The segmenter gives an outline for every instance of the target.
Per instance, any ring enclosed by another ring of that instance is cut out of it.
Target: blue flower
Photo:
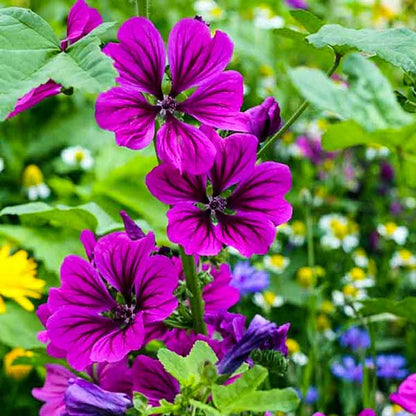
[[[257,349],[280,351],[283,355],[287,355],[288,351],[286,345],[286,339],[290,324],[286,324],[279,326],[267,320],[259,315],[255,315],[247,330],[239,341],[227,351],[223,358],[218,362],[218,371],[222,374],[231,374],[240,367],[243,362],[247,360],[251,352]]]
[[[269,275],[266,271],[257,269],[250,264],[249,261],[241,261],[236,263],[233,272],[233,277],[231,283],[233,287],[237,288],[242,296],[252,293],[261,292],[269,286]]]
[[[318,397],[318,389],[315,387],[312,386],[308,388],[305,398],[305,403],[308,404],[313,404],[317,401]],[[302,393],[297,388],[297,392],[300,399],[302,399]]]
[[[368,332],[364,329],[360,329],[357,327],[352,327],[343,333],[340,338],[340,345],[346,348],[350,348],[353,351],[362,350],[367,349],[370,345],[370,338]]]
[[[350,381],[358,382],[362,381],[363,373],[362,364],[356,363],[353,357],[349,356],[346,356],[342,358],[341,362],[335,363],[331,365],[331,370],[334,375],[339,378]]]
[[[407,376],[408,372],[405,367],[407,362],[405,358],[401,355],[395,354],[388,355],[378,355],[376,358],[377,376],[381,378],[398,379],[402,379]]]

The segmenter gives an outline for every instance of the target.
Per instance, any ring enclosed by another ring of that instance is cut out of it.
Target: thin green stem
[[[148,0],[135,0],[136,8],[136,15],[138,16],[142,16],[148,18],[149,18],[150,10],[149,3],[151,2]]]
[[[276,141],[284,135],[309,106],[309,103],[306,99],[295,112],[281,128],[281,129],[272,136],[268,138],[263,147],[259,150],[258,154],[258,158],[262,158],[271,148]],[[333,64],[331,68],[327,71],[327,75],[330,76],[335,72],[339,65],[341,60],[342,56],[338,54],[335,54],[335,59]]]
[[[190,293],[189,300],[191,309],[194,333],[208,334],[204,320],[204,303],[202,297],[202,292],[196,269],[194,257],[186,254],[182,246],[179,246],[180,255],[182,262],[187,287]]]

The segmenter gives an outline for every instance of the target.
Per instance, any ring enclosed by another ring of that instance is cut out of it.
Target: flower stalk
[[[182,246],[179,246],[180,255],[181,259],[187,287],[190,293],[189,300],[191,309],[194,332],[206,335],[207,331],[204,319],[204,303],[202,297],[202,292],[195,264],[194,257],[186,254]]]
[[[149,4],[149,0],[137,0],[135,1],[136,5],[136,15],[138,16],[142,16],[148,18],[149,18],[150,11],[149,10],[150,6]]]
[[[281,128],[272,136],[266,141],[263,147],[259,150],[258,155],[259,159],[263,158],[271,148],[276,141],[283,136],[304,112],[309,106],[309,101],[305,100],[295,112]],[[334,62],[330,69],[327,72],[327,76],[329,77],[335,72],[339,65],[341,61],[342,55],[336,53]]]

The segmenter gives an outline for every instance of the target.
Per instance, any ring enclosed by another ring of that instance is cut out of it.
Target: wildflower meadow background
[[[0,412],[2,416],[200,415],[403,416],[416,413],[416,215],[416,3],[412,0],[175,0],[0,0],[0,291]]]

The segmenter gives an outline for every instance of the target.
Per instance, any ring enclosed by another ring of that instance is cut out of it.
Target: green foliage
[[[247,371],[238,379],[226,386],[213,385],[213,400],[215,405],[224,415],[241,412],[246,410],[255,412],[276,411],[288,412],[296,409],[299,403],[299,397],[293,389],[274,389],[266,391],[257,391],[257,389],[263,382],[266,378],[268,373],[264,367],[259,366],[255,366]]]
[[[22,309],[19,305],[9,301],[6,305],[6,312],[0,315],[0,342],[10,347],[21,347],[27,349],[38,347],[42,345],[37,339],[37,333],[43,329],[43,328],[39,320],[35,314]]]
[[[323,26],[324,22],[316,16],[310,12],[306,10],[301,9],[297,9],[290,12],[291,16],[301,24],[310,33],[314,33],[318,31]]]
[[[416,324],[416,297],[407,297],[399,301],[395,301],[387,298],[379,298],[369,299],[362,301],[363,306],[360,312],[365,316],[378,315],[376,314],[388,313],[392,314],[398,317],[403,318],[412,323]]]
[[[348,77],[349,87],[348,89],[330,80],[322,71],[314,69],[300,68],[291,71],[291,77],[293,82],[303,96],[311,102],[314,106],[323,111],[328,111],[346,120],[354,120],[366,130],[371,131],[410,124],[414,119],[401,108],[389,83],[379,70],[372,62],[357,54],[346,57],[343,63],[343,71]]]
[[[391,29],[385,30],[365,29],[357,30],[343,27],[336,24],[330,24],[322,27],[319,32],[306,37],[310,43],[318,48],[329,46],[333,47],[337,50],[342,50],[345,52],[357,50],[376,55],[390,63],[401,68],[405,71],[409,72],[416,73],[416,51],[414,46],[416,42],[416,33],[406,28]]]
[[[112,66],[111,60],[101,52],[99,36],[111,26],[107,25],[92,32],[86,37],[68,48],[65,53],[61,50],[59,41],[49,24],[31,10],[13,7],[0,9],[0,71],[2,75],[0,82],[0,120],[4,119],[13,109],[18,99],[34,88],[44,83],[50,79],[60,83],[65,87],[74,87],[90,92],[100,92],[114,85],[116,73]]]

